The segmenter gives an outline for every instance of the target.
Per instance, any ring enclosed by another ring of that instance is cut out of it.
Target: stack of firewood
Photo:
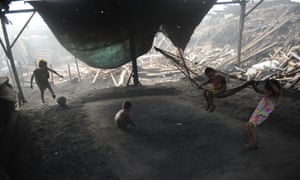
[[[273,78],[279,80],[285,89],[300,90],[300,45],[291,47],[284,51],[283,48],[274,48],[274,54],[269,53],[269,56],[264,58],[256,64],[252,64],[248,69],[244,67],[235,67],[235,71],[229,73],[243,79],[252,80],[252,79],[260,81],[261,80],[265,80],[269,78]],[[251,76],[248,75],[251,69]]]
[[[283,83],[285,88],[287,89],[291,89],[300,90],[300,44],[299,46],[295,46],[291,48],[287,52],[280,51],[274,58],[280,61],[279,69],[280,68],[284,69],[283,70],[280,74],[277,75],[278,79],[279,80]]]

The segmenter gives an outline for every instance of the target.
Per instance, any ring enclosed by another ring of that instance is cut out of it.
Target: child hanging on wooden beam
[[[256,135],[254,129],[255,127],[260,125],[267,120],[277,104],[278,99],[282,92],[282,89],[280,85],[279,81],[278,81],[274,79],[270,79],[272,80],[267,80],[265,81],[265,85],[263,90],[259,89],[254,81],[252,81],[252,83],[253,87],[256,92],[264,95],[257,106],[246,125],[250,138],[250,143],[245,145],[246,150],[247,149],[256,149],[260,146],[257,145],[256,139]]]

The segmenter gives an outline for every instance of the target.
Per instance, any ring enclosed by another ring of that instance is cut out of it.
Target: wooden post
[[[74,56],[75,61],[78,75],[79,81],[81,81],[81,77],[79,69],[78,62],[77,58]]]
[[[16,86],[16,85],[12,71],[10,64],[8,59],[6,59],[6,63],[9,71],[10,76],[12,80],[11,81],[14,86]],[[5,49],[4,50],[5,52]]]
[[[129,35],[130,46],[130,50],[132,63],[132,69],[134,85],[140,85],[138,74],[137,62],[136,51],[136,47],[134,38],[133,33],[133,31],[131,31]]]
[[[246,4],[246,0],[242,0],[240,1],[241,11],[240,16],[239,31],[239,36],[238,51],[237,61],[237,65],[240,66],[241,55],[242,43],[243,36],[244,22],[245,18]]]
[[[24,89],[25,86],[25,82],[23,74],[24,74],[24,70],[21,64],[20,67],[19,66],[21,73],[21,77],[20,75],[21,78],[21,82]]]
[[[68,70],[70,82],[72,79],[71,74],[70,65],[68,63]]]
[[[53,73],[52,71],[50,74],[51,81],[53,86],[54,86],[54,82]],[[52,70],[53,68],[51,64],[49,65]]]
[[[10,61],[11,66],[14,76],[15,82],[16,82],[21,103],[21,104],[25,102],[26,102],[26,100],[24,96],[22,88],[20,84],[19,77],[18,79],[18,74],[15,65],[13,55],[11,49],[10,44],[6,27],[5,22],[5,18],[6,20],[5,14],[2,13],[0,14],[1,18],[1,22],[4,38],[5,38],[6,46],[7,49],[6,50],[7,53],[6,54],[8,58]]]

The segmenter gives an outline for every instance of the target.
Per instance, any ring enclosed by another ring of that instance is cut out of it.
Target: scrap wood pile
[[[243,36],[243,43],[241,60],[239,66],[237,66],[237,55],[236,48],[238,29],[239,11],[228,11],[228,9],[218,14],[210,15],[209,19],[202,21],[204,25],[199,27],[199,32],[195,31],[195,38],[191,40],[194,44],[191,43],[185,51],[186,59],[192,62],[190,69],[196,72],[201,73],[206,66],[212,67],[226,73],[241,79],[249,80],[253,79],[258,81],[270,78],[274,78],[279,79],[286,89],[300,90],[299,85],[299,60],[300,52],[299,48],[300,40],[300,4],[290,3],[279,3],[277,4],[267,4],[260,6],[245,19],[245,26]]]
[[[260,59],[272,51],[274,47],[284,47],[288,48],[288,46],[298,44],[300,41],[300,14],[296,13],[300,10],[293,12],[296,8],[300,9],[300,5],[293,8],[286,8],[287,5],[280,5],[282,6],[269,7],[256,10],[245,19],[245,26],[243,34],[243,42],[241,62],[246,66],[253,63],[253,59],[255,60]],[[210,42],[199,46],[198,44],[190,44],[186,51],[188,58],[192,60],[194,64],[204,64],[219,68],[227,69],[228,65],[236,61],[237,57],[237,43],[238,37],[232,37],[232,34],[238,35],[238,26],[233,30],[227,30],[233,28],[235,21],[239,20],[236,18],[226,19],[225,15],[218,17],[214,17],[214,20],[222,19],[224,22],[220,21],[221,26],[214,28],[214,25],[208,25],[202,29],[208,28],[210,32],[212,28],[217,30],[216,32],[209,35],[213,38],[217,38],[217,40],[211,39],[206,41]],[[200,32],[196,32],[194,39],[200,38],[204,35]],[[274,8],[282,9],[282,12],[274,13]],[[223,34],[225,31],[231,34]],[[212,47],[216,45],[220,47]]]
[[[138,68],[139,81],[145,85],[149,85],[158,83],[167,82],[177,81],[178,77],[182,77],[182,75],[174,66],[170,64],[160,55],[156,55],[150,54],[152,55],[146,55],[139,57],[137,62]],[[131,75],[132,69],[131,63],[128,63],[120,67],[112,69],[98,69],[89,67],[87,68],[80,68],[81,73],[84,79],[89,79],[94,84],[98,80],[103,80],[111,82],[111,86],[119,87],[120,86],[125,86],[132,83],[132,79]]]
[[[255,64],[250,64],[250,66],[234,66],[232,71],[227,73],[242,79],[261,81],[272,78],[279,80],[285,89],[291,89],[299,91],[300,89],[300,45],[296,46],[290,47],[284,50],[282,47],[274,48],[273,53],[269,53],[268,56],[263,58]]]
[[[272,57],[276,60],[280,62],[277,69],[280,71],[276,74],[277,79],[280,80],[286,89],[294,89],[300,91],[300,44],[299,46],[295,46],[291,48],[287,52],[280,51]]]

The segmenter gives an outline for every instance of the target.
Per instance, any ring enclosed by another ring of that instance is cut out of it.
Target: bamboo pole
[[[81,81],[81,77],[78,64],[78,61],[76,57],[74,57],[75,62],[78,75],[79,81]]]

